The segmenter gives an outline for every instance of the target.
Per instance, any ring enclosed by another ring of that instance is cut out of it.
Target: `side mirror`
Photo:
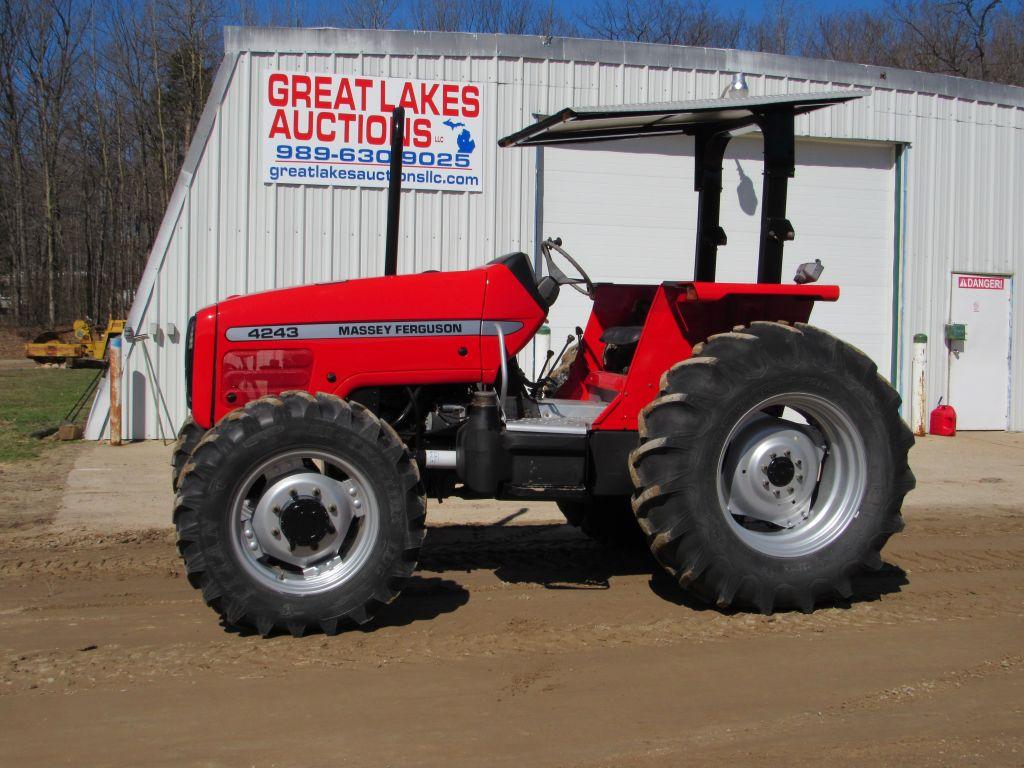
[[[814,261],[800,264],[794,277],[794,282],[798,284],[804,284],[816,282],[820,277],[824,268],[819,258]]]

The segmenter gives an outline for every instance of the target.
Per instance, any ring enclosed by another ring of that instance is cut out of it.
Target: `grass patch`
[[[29,436],[33,431],[60,424],[63,418],[97,373],[95,369],[63,369],[38,367],[26,369],[0,369],[0,462],[36,458],[48,443]],[[83,422],[89,410],[87,405],[79,416],[79,423]]]

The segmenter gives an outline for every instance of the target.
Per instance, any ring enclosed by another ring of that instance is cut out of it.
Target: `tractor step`
[[[586,435],[590,425],[590,421],[580,418],[558,417],[540,417],[531,417],[507,421],[506,431],[520,433],[555,434],[580,435]]]
[[[533,432],[544,434],[586,435],[594,421],[607,406],[607,403],[599,401],[585,401],[553,398],[539,401],[537,406],[541,415],[532,417],[527,417],[508,421],[506,427],[510,432]]]

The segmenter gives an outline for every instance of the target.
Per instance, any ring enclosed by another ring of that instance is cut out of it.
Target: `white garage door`
[[[687,137],[659,137],[642,142],[626,141],[543,149],[543,235],[563,237],[566,249],[583,264],[595,281],[645,284],[693,278],[697,194],[693,189],[693,141]],[[817,304],[811,321],[861,348],[875,360],[882,374],[888,377],[891,357],[894,170],[894,149],[891,145],[803,140],[796,144],[797,173],[789,183],[788,216],[796,232],[796,240],[786,245],[783,276],[789,282],[798,264],[820,258],[826,269],[820,281],[841,286],[841,298],[836,304]],[[728,245],[719,250],[717,275],[718,281],[749,282],[756,280],[762,174],[762,143],[759,136],[732,140],[724,164],[721,223],[728,235]],[[551,312],[552,344],[557,350],[573,327],[585,324],[590,302],[566,287]]]

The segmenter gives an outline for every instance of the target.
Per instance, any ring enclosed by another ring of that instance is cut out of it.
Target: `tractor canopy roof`
[[[795,116],[862,97],[863,93],[854,90],[610,106],[568,107],[498,141],[501,147],[559,145],[660,135],[689,135],[694,137],[694,188],[699,194],[694,280],[707,283],[715,280],[718,247],[728,244],[726,232],[719,222],[722,185],[722,166],[725,148],[733,136],[758,128],[763,135],[764,175],[761,205],[761,229],[757,276],[758,283],[781,283],[783,244],[795,238],[795,229],[786,216],[787,184],[795,172]]]
[[[501,147],[551,145],[672,134],[695,134],[701,131],[735,131],[760,124],[770,114],[783,112],[792,115],[799,115],[825,107],[859,98],[864,94],[853,91],[834,91],[768,96],[758,96],[607,106],[567,107],[498,141]]]

